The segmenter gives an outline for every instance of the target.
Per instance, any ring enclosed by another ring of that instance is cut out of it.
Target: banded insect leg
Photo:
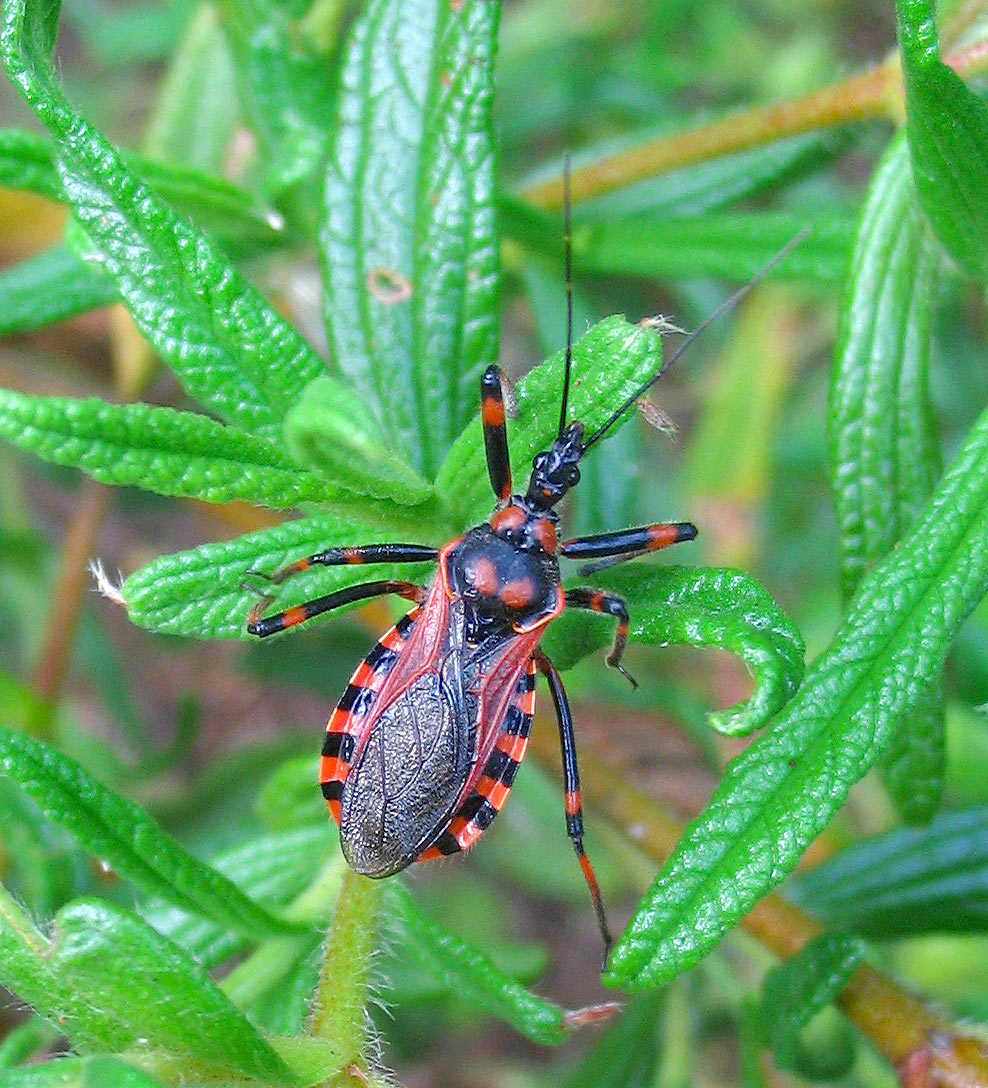
[[[615,668],[625,676],[635,688],[639,685],[620,663],[627,643],[629,618],[625,601],[618,595],[590,588],[577,587],[566,591],[565,596],[566,606],[614,616],[618,621],[611,650],[605,659],[608,666]]]
[[[592,536],[564,541],[560,546],[559,553],[566,558],[577,559],[595,559],[601,561],[588,564],[579,568],[580,576],[624,562],[677,543],[695,539],[698,530],[691,522],[676,523],[659,523]]]
[[[301,559],[269,574],[255,570],[247,571],[276,586],[290,577],[317,565],[327,566],[394,563],[431,562],[438,558],[438,549],[421,545],[387,543],[348,547],[334,547]]]
[[[505,423],[505,409],[502,383],[504,379],[498,367],[491,364],[481,377],[481,405],[482,425],[488,471],[492,487],[499,501],[507,500],[512,492],[512,479]]]
[[[247,633],[263,638],[302,623],[316,616],[354,602],[388,594],[394,594],[420,604],[425,598],[426,590],[416,584],[404,581],[386,580],[348,587],[263,618],[262,613],[273,602],[269,595],[262,596],[249,611],[247,619]]]
[[[607,959],[612,941],[597,880],[591,864],[584,850],[582,809],[574,732],[569,704],[559,673],[548,657],[541,651],[536,651],[534,658],[537,667],[547,679],[555,708],[559,729],[565,793],[565,803],[567,834],[571,840],[589,890],[604,945],[602,970],[606,968]]]

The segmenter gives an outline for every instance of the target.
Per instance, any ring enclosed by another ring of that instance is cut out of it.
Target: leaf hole
[[[383,305],[393,305],[411,298],[413,291],[411,282],[397,271],[382,266],[371,269],[367,274],[365,283],[367,288],[374,298]]]

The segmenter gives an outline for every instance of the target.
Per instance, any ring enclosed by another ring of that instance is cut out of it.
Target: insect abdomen
[[[441,673],[427,671],[407,687],[378,717],[351,769],[341,797],[340,834],[344,853],[352,869],[373,877],[388,876],[416,860],[425,842],[431,839],[436,828],[447,825],[473,763],[472,708],[458,706]]]

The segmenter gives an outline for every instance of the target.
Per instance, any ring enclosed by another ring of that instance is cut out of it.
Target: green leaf
[[[645,323],[634,326],[619,314],[600,321],[573,345],[573,383],[570,390],[569,417],[584,422],[588,434],[607,421],[613,411],[647,379],[662,368],[662,346],[660,336]],[[557,434],[562,386],[564,353],[560,351],[522,378],[514,388],[518,414],[507,421],[508,440],[516,487],[522,487],[535,454],[550,447]],[[494,503],[488,478],[479,412],[454,444],[436,480],[436,490],[444,496],[453,513],[454,523],[461,529],[487,517]],[[616,422],[611,435],[634,414],[629,411]]]
[[[756,273],[806,226],[812,227],[809,235],[771,274],[773,278],[789,278],[830,283],[839,282],[845,273],[853,232],[852,218],[838,212],[818,211],[808,224],[806,216],[780,212],[713,213],[697,217],[668,219],[649,215],[586,223],[578,221],[573,232],[573,262],[577,271],[656,278],[714,276],[746,281]]]
[[[225,23],[233,48],[240,99],[251,129],[257,138],[264,161],[265,190],[275,196],[307,179],[325,160],[335,89],[334,71],[330,61],[280,3],[269,0],[235,0],[224,6]]]
[[[845,985],[863,959],[864,949],[860,941],[846,936],[824,935],[809,942],[797,955],[767,973],[764,983],[761,1021],[780,1067],[791,1070],[799,1069],[800,1033],[815,1015],[833,1000]],[[833,1079],[843,1074],[835,1072]]]
[[[83,263],[64,246],[59,245],[37,256],[28,259],[0,272],[0,335],[33,331],[116,301],[119,297],[115,284],[97,268]]]
[[[494,150],[490,112],[493,64],[499,5],[491,3],[450,3],[446,0],[372,0],[354,26],[344,60],[338,112],[332,134],[320,241],[324,267],[324,312],[332,354],[347,375],[378,410],[385,432],[394,437],[417,469],[430,479],[474,410],[478,376],[497,356],[498,241],[493,204]]]
[[[58,1036],[57,1030],[38,1016],[32,1016],[7,1030],[0,1044],[0,1071],[4,1071],[0,1076],[0,1084],[7,1086],[8,1070],[25,1062],[40,1051],[48,1047]]]
[[[417,505],[432,496],[433,490],[402,457],[390,450],[366,401],[351,388],[327,374],[308,385],[285,420],[285,438],[288,447],[298,462],[358,493],[391,500],[407,506]]]
[[[840,530],[840,577],[845,598],[852,594],[866,570],[888,553],[919,513],[932,490],[940,468],[928,379],[932,307],[936,289],[936,258],[929,245],[926,222],[916,202],[905,135],[893,141],[871,181],[860,220],[841,315],[828,410],[832,492]],[[915,712],[902,720],[884,761],[885,778],[901,814],[910,822],[925,823],[940,804],[944,760],[944,722],[941,696],[936,689],[925,695]]]
[[[988,279],[988,206],[983,198],[988,184],[988,106],[964,84],[963,80],[940,60],[933,0],[895,0],[906,97],[907,129],[914,178],[920,201],[940,241],[967,274],[983,282]]]
[[[115,1058],[100,1056],[83,1058],[63,1058],[6,1072],[0,1082],[3,1088],[162,1088],[160,1082],[152,1079],[144,1072]]]
[[[271,831],[318,828],[325,838],[325,829],[329,820],[324,800],[314,785],[315,781],[313,761],[310,755],[285,761],[275,770],[261,786],[255,802],[255,814]]]
[[[37,915],[50,915],[58,907],[86,890],[91,875],[85,856],[76,849],[70,837],[60,828],[53,826],[25,793],[10,778],[0,777],[0,810],[3,814],[0,842],[5,859],[4,881],[25,905]]]
[[[940,813],[923,829],[902,828],[856,843],[808,872],[799,874],[786,887],[787,896],[828,925],[881,939],[941,931],[984,932],[988,917],[988,807],[981,806]]]
[[[0,727],[0,768],[38,804],[47,818],[64,828],[89,852],[149,893],[158,894],[186,910],[207,917],[227,927],[253,935],[276,935],[290,933],[296,928],[257,905],[218,872],[188,854],[137,806],[96,781],[74,760],[19,733]]]
[[[366,529],[354,522],[330,515],[316,515],[229,540],[208,544],[177,554],[160,557],[127,578],[120,589],[130,618],[135,624],[158,632],[202,638],[253,638],[246,633],[246,614],[256,599],[245,587],[245,578],[251,570],[269,573],[293,561],[330,547],[366,543]],[[431,565],[375,565],[371,577],[366,566],[318,567],[279,586],[275,608],[286,608],[357,582],[397,577],[415,580],[431,571]],[[418,533],[413,533],[413,543],[423,540]]]
[[[795,693],[802,677],[804,648],[802,637],[765,590],[745,574],[737,571],[678,567],[651,567],[637,563],[582,580],[620,594],[628,603],[631,639],[650,644],[664,645],[680,643],[721,648],[740,655],[755,677],[755,691],[747,701],[710,714],[711,726],[727,735],[744,735],[764,725]],[[585,655],[610,643],[614,632],[614,619],[569,609],[549,627],[544,642],[545,650],[559,668],[568,668]]]
[[[192,396],[227,420],[253,433],[278,438],[281,419],[307,383],[324,370],[323,365],[294,329],[240,276],[208,238],[171,210],[153,191],[134,177],[119,155],[92,126],[76,114],[55,82],[41,35],[35,32],[35,0],[6,0],[3,7],[2,54],[5,69],[55,141],[63,193],[82,229],[100,253],[104,270],[114,279],[136,323]]]
[[[589,1052],[565,1080],[563,1088],[652,1088],[660,1083],[656,1077],[659,1064],[661,1039],[660,1028],[662,1012],[666,999],[664,994],[649,994],[630,1002],[614,1025],[610,1027],[597,1039]]]
[[[980,418],[920,519],[895,550],[865,577],[834,640],[810,670],[798,694],[775,720],[773,727],[732,762],[704,812],[690,825],[611,954],[607,982],[638,990],[655,986],[697,962],[766,892],[780,882],[841,805],[851,787],[880,757],[902,717],[913,709],[938,674],[953,635],[988,589],[988,412]]]
[[[188,166],[167,163],[130,151],[120,153],[129,168],[180,213],[189,217],[200,228],[217,236],[232,248],[248,250],[271,245],[280,239],[281,219],[268,207],[260,203],[249,193],[220,178]],[[35,134],[14,129],[0,130],[0,184],[29,191],[61,202],[65,199],[60,178],[56,151],[49,140]]]
[[[771,490],[779,416],[797,374],[799,346],[793,335],[795,300],[790,289],[766,284],[754,296],[747,298],[715,359],[707,364],[708,374],[702,412],[691,432],[683,461],[681,489],[692,503],[712,499],[730,502],[739,510],[762,501]]]
[[[219,175],[226,164],[239,115],[232,60],[215,4],[202,4],[191,19],[169,63],[167,73],[157,93],[153,111],[147,123],[144,147],[149,157],[164,162],[180,163]]]
[[[61,200],[61,186],[57,170],[53,161],[50,146],[44,139],[33,133],[17,129],[0,129],[0,186],[17,190],[25,190],[56,201]]]
[[[185,1056],[215,1071],[234,1071],[289,1084],[298,1083],[291,1071],[251,1025],[186,954],[134,916],[105,901],[77,900],[56,915],[51,940],[39,933],[0,888],[0,981],[43,1016],[56,1022],[78,1049],[96,1051],[158,1048]]]
[[[309,791],[322,801],[322,820],[318,826],[295,828],[261,836],[223,852],[211,859],[211,867],[239,887],[249,888],[253,900],[271,909],[287,905],[314,881],[320,868],[328,861],[334,837],[328,825],[330,821],[321,797],[310,757],[308,780]],[[193,956],[204,968],[211,969],[244,950],[251,942],[248,937],[159,898],[155,898],[142,905],[139,913],[153,928]]]
[[[933,488],[939,471],[939,455],[929,394],[930,329],[936,261],[928,245],[926,225],[915,198],[905,137],[896,138],[873,176],[861,216],[842,308],[828,410],[828,435],[831,448],[831,482],[840,531],[840,573],[843,593],[848,599],[873,563],[887,554],[916,517]]]
[[[41,459],[78,468],[101,482],[121,486],[135,486],[163,494],[219,503],[235,500],[262,503],[273,508],[290,508],[308,500],[345,497],[347,493],[327,482],[324,478],[299,466],[275,443],[254,437],[198,414],[139,403],[117,405],[94,398],[83,400],[59,397],[36,397],[0,389],[0,436]]]
[[[812,168],[819,169],[848,143],[848,130],[831,128],[773,141],[741,151],[665,172],[602,196],[580,202],[578,214],[581,223],[589,219],[618,219],[636,214],[647,214],[656,218],[698,217],[751,197],[771,187],[778,188]],[[592,165],[602,157],[610,157],[616,149],[610,140],[602,150],[589,149],[580,152],[574,164],[578,169]],[[689,119],[677,121],[677,128],[686,129]],[[712,118],[705,114],[697,123],[709,122]]]
[[[507,1023],[528,1039],[544,1045],[554,1045],[563,1041],[569,1032],[562,1008],[537,996],[504,974],[481,952],[428,919],[420,912],[407,892],[399,883],[391,882],[387,889],[390,912],[404,931],[407,954],[460,998],[474,1004]]]

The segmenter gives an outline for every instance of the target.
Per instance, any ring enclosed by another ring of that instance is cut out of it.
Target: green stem
[[[18,952],[25,950],[40,958],[46,956],[50,951],[49,943],[34,925],[28,915],[18,904],[4,887],[0,884],[0,955],[6,956],[11,953],[10,944],[16,944]]]
[[[238,1007],[244,1008],[270,988],[284,973],[286,963],[294,961],[309,943],[309,938],[305,936],[274,937],[263,942],[246,958],[224,978],[220,986]],[[345,864],[341,858],[334,858],[321,871],[311,885],[282,912],[285,919],[294,922],[320,922],[327,917],[331,906],[339,895]]]
[[[370,966],[375,946],[376,920],[382,889],[381,884],[346,869],[335,914],[325,948],[319,981],[310,1010],[308,1033],[329,1043],[342,1057],[342,1069],[361,1062],[365,1049],[365,1010]]]

